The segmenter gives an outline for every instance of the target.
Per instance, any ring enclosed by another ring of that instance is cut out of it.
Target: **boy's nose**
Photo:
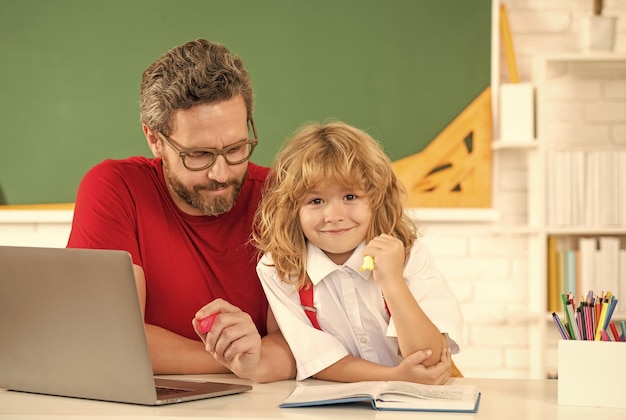
[[[343,205],[336,203],[330,203],[326,206],[325,215],[325,221],[333,223],[343,220],[345,216],[343,210]]]

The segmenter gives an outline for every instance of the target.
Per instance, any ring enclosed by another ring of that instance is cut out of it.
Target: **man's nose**
[[[208,174],[208,178],[216,181],[221,183],[225,183],[228,179],[228,174],[229,170],[228,169],[229,165],[226,162],[224,156],[218,155],[215,162],[209,169]]]

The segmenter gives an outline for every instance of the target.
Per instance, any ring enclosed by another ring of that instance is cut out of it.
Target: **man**
[[[240,376],[263,382],[295,377],[295,361],[273,318],[256,272],[257,255],[249,242],[253,217],[269,169],[248,162],[258,141],[253,118],[253,92],[249,76],[241,60],[222,45],[199,39],[170,50],[146,69],[142,77],[140,99],[142,128],[154,158],[134,157],[122,160],[105,160],[86,173],[78,189],[68,247],[127,250],[132,257],[136,281],[146,325],[146,331],[154,372],[158,374],[183,374],[233,372]],[[449,375],[449,363],[423,371],[428,381],[439,381]],[[217,314],[214,323],[208,334],[198,331],[199,317]]]
[[[248,243],[252,221],[268,170],[248,161],[258,141],[253,120],[253,93],[250,78],[240,59],[223,46],[198,39],[171,50],[146,69],[141,82],[141,121],[144,134],[155,159],[136,157],[117,161],[107,160],[89,170],[79,186],[68,247],[122,249],[131,253],[154,371],[158,374],[227,372],[222,363],[237,363],[246,357],[259,358],[261,342],[278,338],[278,346],[285,358],[267,380],[293,377],[290,353],[274,322],[268,323],[268,304],[255,271],[256,253]],[[212,345],[220,351],[221,363],[208,355],[192,326],[194,313],[209,302],[215,312],[222,312],[215,322],[214,331],[221,332]]]

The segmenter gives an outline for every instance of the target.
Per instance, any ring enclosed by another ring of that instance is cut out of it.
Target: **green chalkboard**
[[[2,0],[0,10],[0,204],[35,204],[73,201],[78,183],[87,169],[105,158],[121,158],[133,155],[150,155],[139,122],[139,82],[144,69],[169,48],[199,37],[221,42],[242,57],[252,76],[256,94],[255,118],[261,143],[252,160],[268,166],[282,141],[304,122],[340,119],[364,129],[382,142],[392,161],[419,152],[490,83],[491,0],[180,0]]]

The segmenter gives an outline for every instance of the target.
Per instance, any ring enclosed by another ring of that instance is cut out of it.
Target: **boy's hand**
[[[395,380],[401,380],[426,384],[440,385],[446,383],[451,374],[451,357],[449,348],[444,347],[441,357],[440,362],[430,367],[426,367],[421,363],[431,355],[431,350],[420,350],[408,356],[396,367],[397,373]]]
[[[382,234],[369,242],[364,249],[363,254],[372,257],[376,264],[372,267],[374,278],[379,284],[403,278],[403,271],[405,260],[404,244],[399,239],[387,234]]]

